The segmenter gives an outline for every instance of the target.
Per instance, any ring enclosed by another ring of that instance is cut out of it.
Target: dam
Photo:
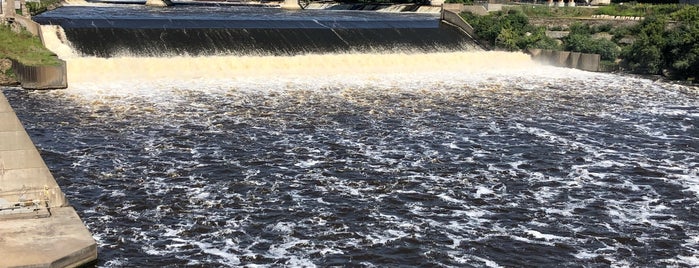
[[[160,28],[165,21],[157,16],[172,15],[174,24],[202,25],[209,14],[227,20],[228,7],[204,7],[204,11],[123,6],[114,14],[99,5],[45,12],[44,28],[54,35],[49,46],[67,62],[69,86],[66,90],[36,91],[2,88],[66,196],[95,239],[99,253],[97,267],[190,266],[240,267],[413,266],[497,267],[528,266],[699,266],[699,219],[695,210],[699,197],[699,93],[696,88],[643,78],[539,65],[524,53],[480,50],[462,35],[441,37],[444,30],[435,15],[398,14],[375,18],[364,13],[319,11],[317,23],[289,10],[290,24],[310,25],[299,39],[280,38],[275,45],[260,46],[252,41],[226,41],[222,36],[262,37],[263,30],[249,31],[233,18],[230,27],[185,27],[187,32],[163,28],[163,44],[152,41],[161,37],[132,16],[146,12]],[[330,25],[335,15],[339,25],[370,29],[341,31],[332,38],[318,25]],[[112,40],[133,40],[122,48],[89,40],[90,33]],[[190,37],[220,53],[188,49]],[[404,41],[422,38],[421,26],[439,37],[427,41]],[[403,19],[416,26],[407,29],[386,27]],[[376,47],[363,47],[349,40],[376,40]],[[88,29],[89,21],[120,28]],[[272,21],[276,28],[266,28],[268,32],[283,32],[282,23]],[[373,32],[397,32],[380,41]],[[308,48],[287,45],[297,42],[315,44]]]

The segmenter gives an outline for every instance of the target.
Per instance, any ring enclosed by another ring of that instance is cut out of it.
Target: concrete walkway
[[[73,208],[69,206],[56,182],[4,95],[0,91],[0,267],[72,267],[87,263],[97,259],[97,250],[95,241]]]

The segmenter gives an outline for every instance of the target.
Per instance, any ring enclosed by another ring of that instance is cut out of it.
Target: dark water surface
[[[322,85],[295,83],[228,84],[197,86],[143,84],[118,90],[96,87],[47,92],[4,89],[6,94],[65,193],[99,243],[100,267],[181,266],[327,266],[394,267],[398,266],[485,267],[614,267],[665,266],[690,267],[699,265],[699,98],[693,89],[642,79],[551,68],[541,73],[503,76],[483,74],[453,78],[453,83],[436,82],[352,85]]]

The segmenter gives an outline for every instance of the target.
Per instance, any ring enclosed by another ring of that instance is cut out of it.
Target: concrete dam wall
[[[255,55],[294,55],[315,53],[382,52],[414,51],[419,52],[466,50],[481,50],[472,38],[454,26],[443,23],[436,14],[400,14],[348,11],[307,10],[301,12],[287,12],[271,9],[257,9],[252,11],[243,8],[223,14],[196,14],[207,19],[194,19],[189,15],[181,17],[165,17],[143,11],[135,11],[133,17],[112,19],[86,15],[80,18],[66,19],[48,12],[35,17],[34,20],[43,25],[61,25],[66,38],[79,55],[103,57],[130,56],[159,57],[168,56]],[[78,7],[62,7],[63,10]]]

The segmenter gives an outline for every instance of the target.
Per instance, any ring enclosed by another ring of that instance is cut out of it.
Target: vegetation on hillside
[[[699,74],[699,20],[693,19],[678,22],[676,27],[668,27],[667,20],[661,17],[648,17],[629,31],[636,32],[634,43],[624,48],[621,54],[622,66],[631,72],[645,74],[663,74],[678,79],[688,79],[695,80]],[[695,16],[699,16],[699,10],[696,11]]]
[[[546,29],[546,26],[534,26],[528,23],[528,17],[552,17],[559,13],[565,13],[564,17],[573,17],[582,13],[574,11],[575,8],[550,8],[542,6],[519,7],[491,13],[485,16],[479,16],[468,13],[461,14],[475,29],[478,36],[498,48],[512,51],[534,48],[561,50],[600,54],[603,61],[607,64],[619,62],[624,71],[641,74],[662,74],[676,79],[696,81],[699,71],[699,6],[657,5],[638,4],[625,6],[615,5],[601,8],[595,13],[619,16],[644,16],[644,20],[632,27],[592,26],[580,22],[571,24],[566,30],[570,33],[558,41],[545,36],[545,30],[563,30],[561,29]]]
[[[500,11],[491,13],[486,16],[480,16],[469,13],[463,13],[462,15],[474,28],[479,38],[484,39],[499,48],[512,51],[530,48],[553,49],[558,49],[559,46],[554,39],[547,37],[545,33],[546,29],[544,26],[535,26],[530,24],[527,16],[521,10],[510,10],[506,12]]]
[[[25,31],[19,33],[13,32],[8,25],[0,25],[0,47],[0,58],[10,58],[18,61],[26,65],[34,66],[43,65],[55,65],[59,63],[55,54],[44,47],[38,38]]]
[[[28,2],[26,3],[30,14],[33,16],[44,12],[51,9],[55,8],[59,6],[61,1],[59,0],[39,0],[41,1],[32,2]]]
[[[610,40],[602,38],[594,38],[594,34],[602,32],[607,32],[599,27],[592,27],[587,24],[579,23],[573,23],[569,29],[569,35],[563,38],[563,50],[580,52],[585,53],[600,54],[601,60],[614,61],[619,56],[621,49],[617,44]]]

